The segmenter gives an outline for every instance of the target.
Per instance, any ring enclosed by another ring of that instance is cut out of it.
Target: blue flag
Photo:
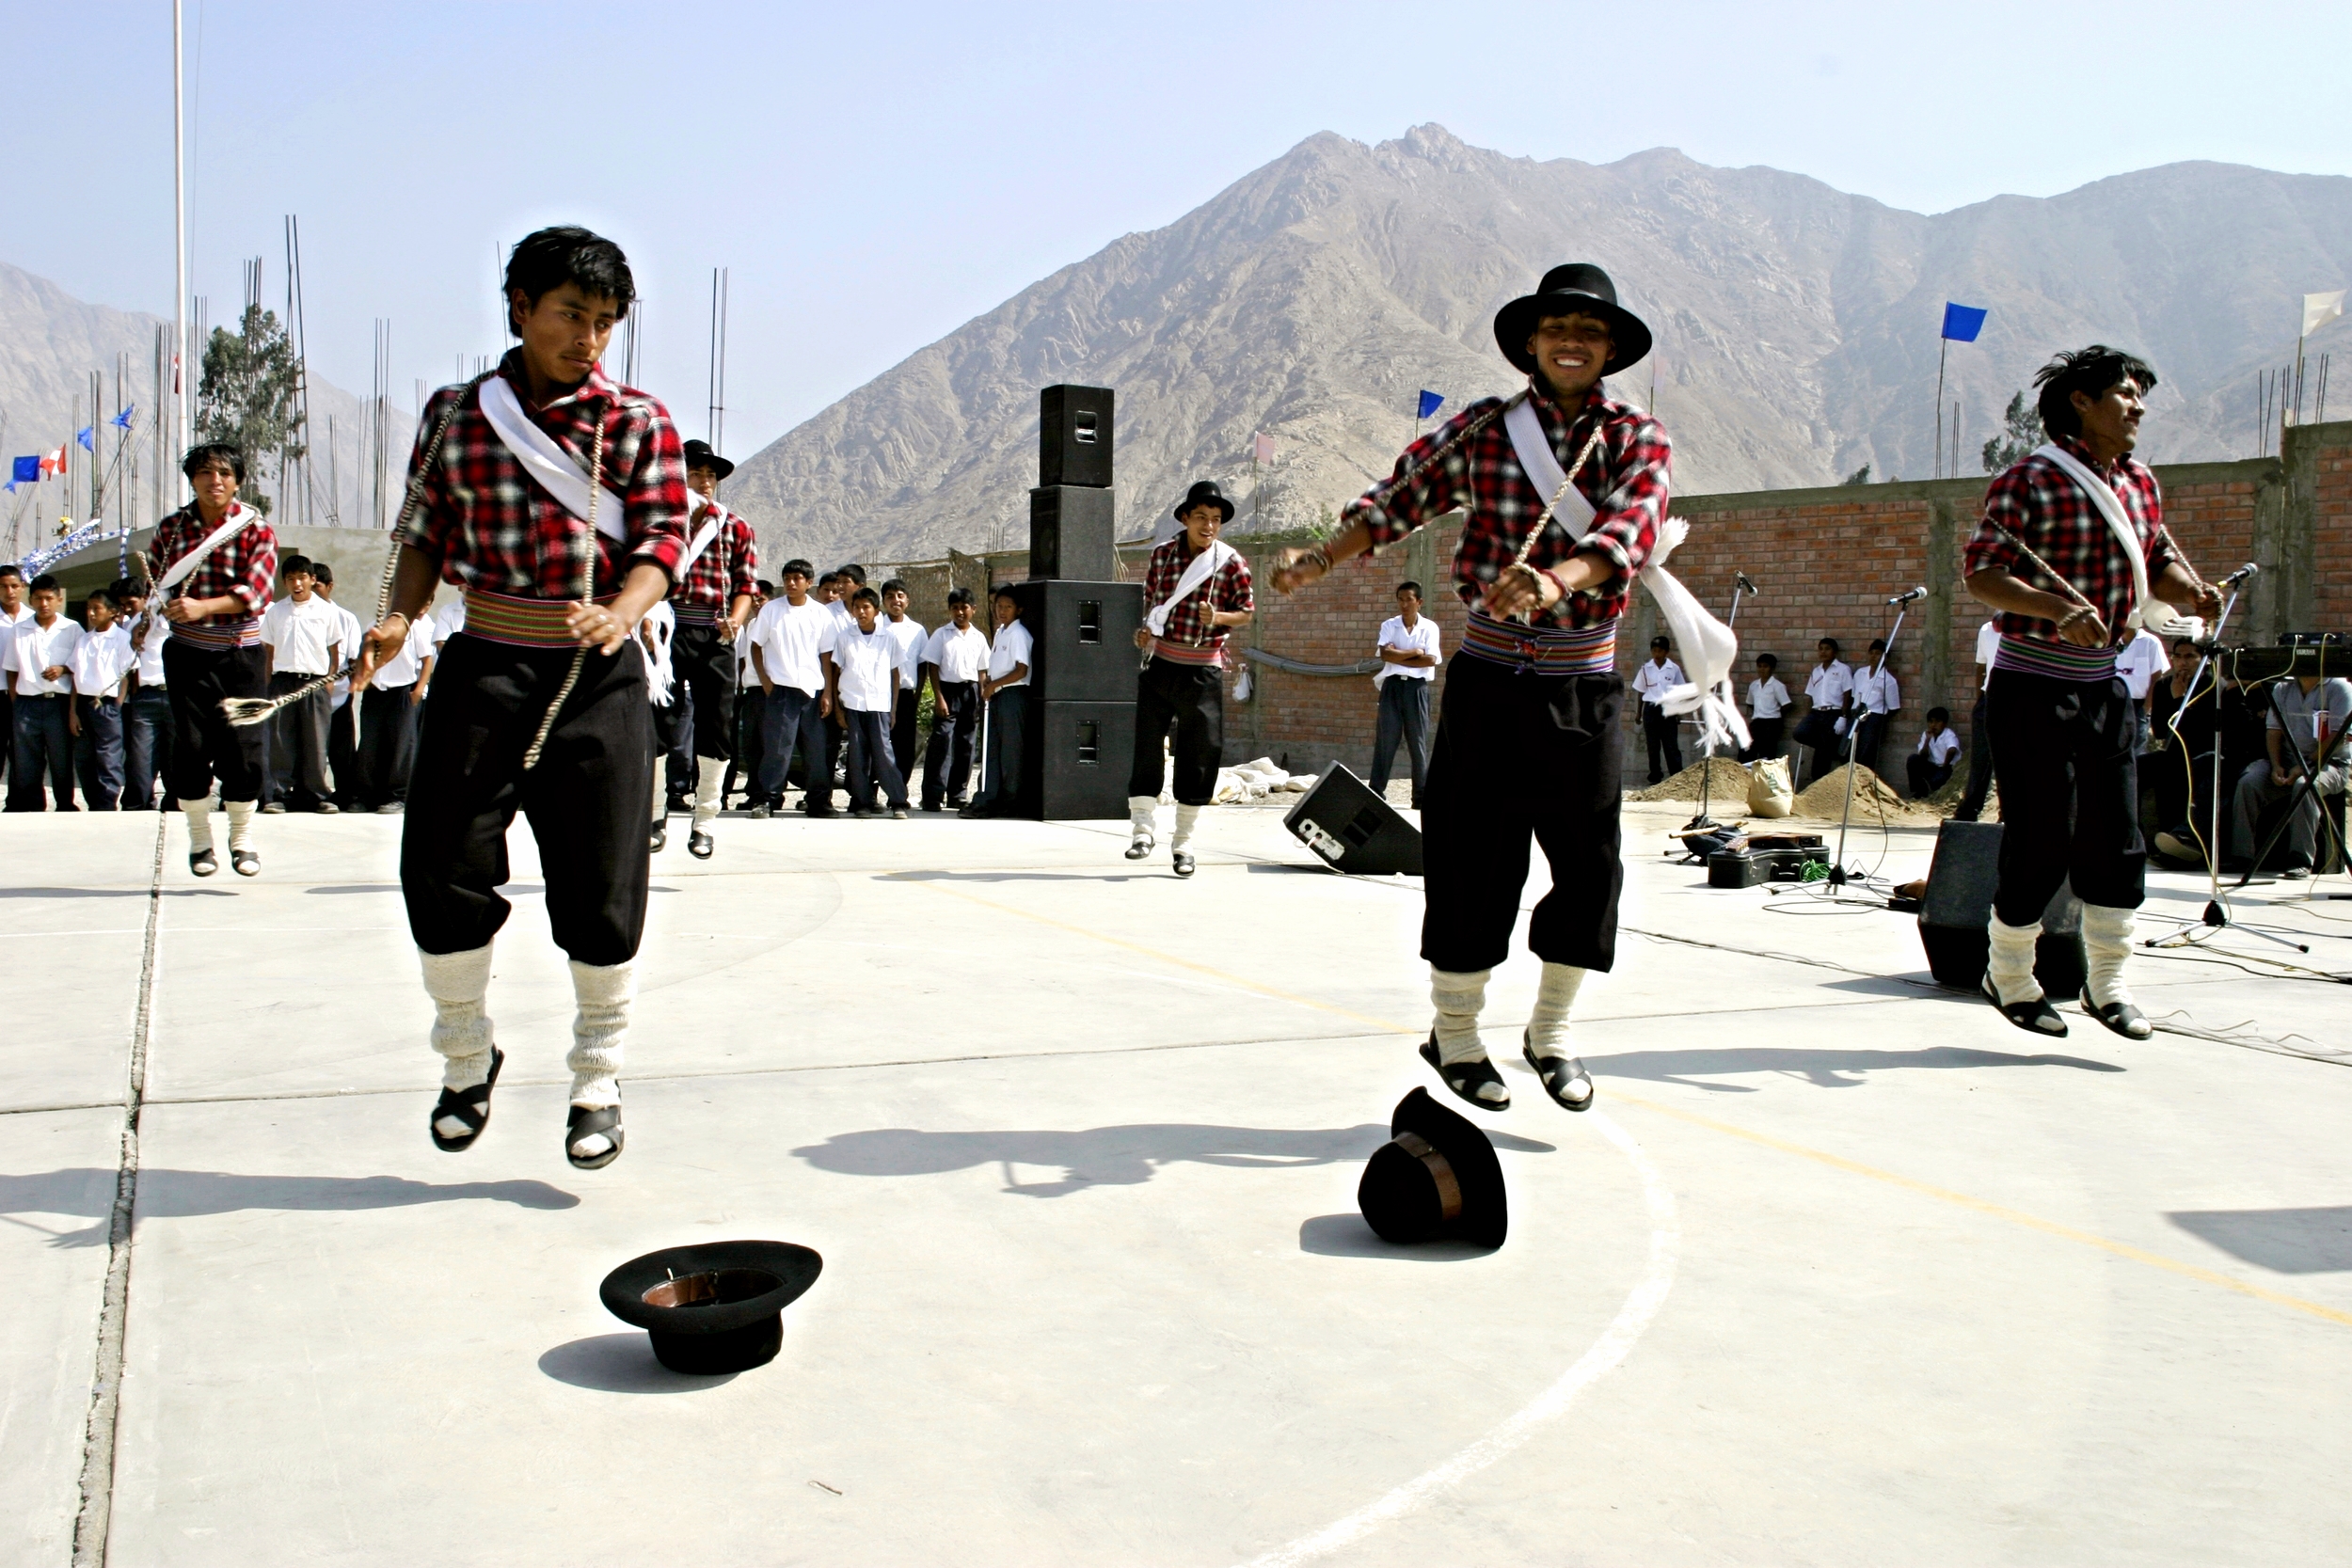
[[[39,454],[15,457],[12,464],[11,488],[15,483],[38,483],[41,477],[40,468],[41,459]]]
[[[1418,417],[1425,420],[1437,411],[1445,401],[1444,395],[1422,388],[1419,394]]]
[[[1976,341],[1988,314],[1988,309],[1968,307],[1948,302],[1946,307],[1941,337],[1947,340],[1962,341]]]
[[[131,421],[135,408],[135,404],[126,406],[114,417],[110,422],[117,427],[128,431],[131,427]]]
[[[93,440],[94,427],[85,427],[77,433],[76,438],[79,444],[86,450],[94,451]]]

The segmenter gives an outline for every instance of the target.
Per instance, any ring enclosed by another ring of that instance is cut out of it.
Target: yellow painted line
[[[2352,1326],[2352,1314],[2244,1281],[2227,1275],[2048,1220],[1964,1194],[1613,1089],[1616,1099],[1709,1130],[1918,1194],[2048,1235],[2058,1237],[2160,1270],[2218,1287],[2344,1326]]]

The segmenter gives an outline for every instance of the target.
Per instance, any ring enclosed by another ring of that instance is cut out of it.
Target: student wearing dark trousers
[[[804,755],[804,800],[809,814],[820,817],[833,816],[831,781],[824,766],[822,719],[828,706],[822,660],[825,644],[838,630],[828,607],[810,594],[812,565],[804,560],[792,560],[782,567],[782,593],[763,606],[749,630],[752,667],[763,696],[763,734],[759,769],[755,779],[752,816],[760,819],[780,808],[796,753]]]
[[[923,672],[934,692],[934,721],[926,754],[921,806],[927,812],[964,808],[982,711],[977,688],[986,672],[991,652],[986,635],[975,625],[976,604],[970,589],[952,589],[948,597],[950,618],[928,637],[921,655]]]
[[[288,555],[282,568],[289,597],[274,602],[262,617],[262,635],[268,660],[270,696],[282,697],[340,668],[342,656],[341,613],[316,589],[310,561],[300,555]],[[339,809],[331,799],[327,774],[327,742],[332,712],[331,692],[324,685],[278,709],[269,724],[272,762],[271,797],[262,811],[275,814],[292,807],[332,815]]]
[[[94,590],[86,602],[86,629],[73,656],[75,767],[83,799],[90,811],[118,811],[124,781],[122,693],[135,660],[128,635],[116,618],[116,601],[110,589]]]
[[[1683,766],[1679,744],[1679,720],[1664,711],[1664,694],[1686,680],[1682,671],[1670,656],[1670,640],[1661,635],[1652,639],[1649,659],[1638,668],[1630,687],[1641,702],[1640,718],[1647,747],[1648,784],[1656,784],[1671,774],[1679,774]]]
[[[170,769],[172,724],[168,691],[163,676],[163,647],[168,637],[168,622],[150,612],[147,590],[129,579],[119,579],[113,593],[122,610],[120,624],[129,628],[135,661],[133,676],[123,706],[125,790],[122,809],[135,811],[156,810],[156,787]]]
[[[1375,795],[1385,795],[1399,743],[1406,749],[1410,772],[1412,805],[1418,810],[1426,777],[1432,692],[1441,656],[1438,627],[1422,613],[1422,586],[1406,580],[1393,594],[1400,612],[1383,624],[1376,640],[1376,654],[1384,662],[1376,676],[1378,701],[1373,769],[1369,784]]]
[[[27,585],[21,568],[13,562],[0,564],[0,657],[5,656],[6,645],[16,625],[32,616],[26,602]],[[9,681],[0,673],[0,779],[12,779],[11,756],[13,750],[13,698]]]
[[[43,809],[42,782],[47,778],[56,811],[74,812],[72,664],[84,633],[62,613],[63,594],[55,577],[44,574],[33,578],[29,596],[33,614],[15,627],[0,661],[14,700],[13,755],[7,810],[38,812]]]
[[[981,789],[972,801],[958,814],[964,818],[979,818],[1009,815],[1016,807],[1023,782],[1025,733],[1029,715],[1029,679],[1033,644],[1027,630],[1019,621],[1017,602],[1009,584],[994,589],[991,600],[995,625],[986,673],[978,684],[985,711]]]

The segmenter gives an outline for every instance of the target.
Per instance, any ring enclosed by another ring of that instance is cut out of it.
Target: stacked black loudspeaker
[[[1031,696],[1017,815],[1046,821],[1125,818],[1126,785],[1135,740],[1137,654],[1133,642],[1143,610],[1141,583],[1116,582],[1113,393],[1109,388],[1063,385],[1045,388],[1041,394],[1041,469],[1039,485],[1031,491],[1030,581],[1014,586],[1022,621],[1033,640]]]

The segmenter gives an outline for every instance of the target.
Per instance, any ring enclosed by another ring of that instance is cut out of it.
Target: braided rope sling
[[[580,576],[580,601],[593,602],[596,555],[596,515],[601,493],[601,473],[604,447],[604,423],[599,415],[593,438],[588,515],[584,531],[584,556]],[[535,768],[562,708],[571,695],[582,673],[589,646],[584,641],[578,645],[564,678],[548,706],[523,758],[521,770],[528,772]]]

